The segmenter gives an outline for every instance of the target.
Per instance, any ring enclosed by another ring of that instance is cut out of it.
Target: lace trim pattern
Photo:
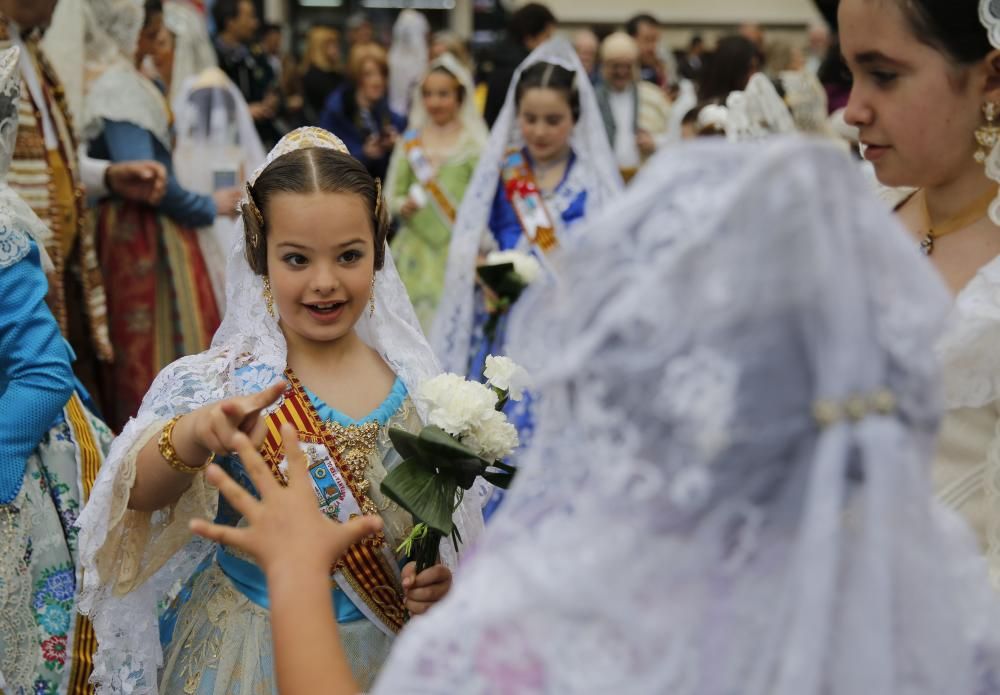
[[[25,493],[23,489],[11,505],[0,505],[0,548],[4,549],[0,562],[0,644],[4,645],[4,651],[0,655],[0,673],[5,681],[5,691],[14,695],[26,695],[32,691],[34,675],[42,656],[37,637],[37,629],[32,619],[31,600],[32,593],[31,572],[26,559],[29,553],[27,524],[31,521],[22,517],[20,510],[24,503]]]

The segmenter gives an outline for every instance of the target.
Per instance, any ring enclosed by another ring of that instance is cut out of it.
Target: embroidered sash
[[[455,205],[446,191],[436,181],[436,173],[433,166],[425,154],[417,130],[408,130],[403,137],[403,144],[407,159],[420,185],[428,192],[437,212],[450,228],[454,223],[457,215]]]
[[[502,172],[505,194],[513,207],[526,237],[542,251],[548,253],[559,245],[555,233],[555,226],[542,198],[541,193],[529,164],[520,150],[512,150],[507,153]]]
[[[369,483],[364,477],[364,465],[359,456],[351,456],[346,442],[339,441],[330,427],[320,420],[311,402],[291,370],[285,373],[289,386],[279,407],[266,418],[267,432],[262,452],[263,458],[279,480],[284,479],[279,468],[284,458],[281,446],[280,426],[287,422],[296,428],[302,449],[306,453],[311,481],[322,511],[331,518],[342,523],[360,514],[379,514],[377,506],[367,494]],[[369,620],[390,635],[397,633],[407,619],[399,573],[394,554],[387,544],[384,533],[380,533],[353,546],[332,570],[332,578]],[[352,436],[366,436],[363,427]]]
[[[70,427],[73,440],[76,444],[79,470],[79,483],[81,490],[81,500],[85,504],[88,500],[99,469],[103,461],[103,453],[99,446],[85,409],[78,395],[74,392],[64,410],[64,415]],[[93,657],[97,647],[96,635],[88,617],[76,614],[72,638],[72,666],[67,693],[71,695],[90,695],[95,692],[95,687],[89,681],[93,668]],[[82,570],[78,577],[78,586],[82,586]]]

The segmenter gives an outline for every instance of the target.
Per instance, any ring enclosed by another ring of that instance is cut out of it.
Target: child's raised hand
[[[236,435],[241,433],[247,436],[254,448],[259,448],[263,443],[266,432],[265,418],[261,417],[261,411],[272,404],[280,397],[288,386],[283,380],[261,391],[250,395],[236,397],[210,404],[196,412],[193,421],[193,435],[196,443],[205,449],[220,455],[226,455],[236,450],[235,441]]]
[[[403,568],[401,577],[405,596],[405,606],[412,615],[419,615],[428,611],[434,604],[443,599],[450,589],[452,581],[451,571],[443,565],[439,564],[428,568],[416,575],[416,562],[410,562]]]
[[[261,497],[259,501],[215,464],[206,471],[208,479],[246,520],[250,526],[240,528],[214,524],[204,520],[192,520],[190,527],[193,532],[212,541],[230,545],[252,555],[269,579],[276,572],[320,572],[327,575],[331,566],[353,545],[383,528],[381,518],[377,516],[359,516],[342,525],[326,517],[320,510],[307,470],[307,459],[299,446],[295,429],[286,423],[281,430],[284,451],[287,458],[287,487],[283,487],[276,479],[248,437],[242,432],[235,435],[235,449]]]

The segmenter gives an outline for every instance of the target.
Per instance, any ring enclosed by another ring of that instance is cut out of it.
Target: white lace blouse
[[[938,495],[947,505],[960,512],[973,528],[987,557],[991,581],[995,589],[1000,590],[1000,256],[983,267],[958,295],[946,330],[935,349],[944,369],[944,392],[946,412],[941,431],[933,469],[934,486]]]

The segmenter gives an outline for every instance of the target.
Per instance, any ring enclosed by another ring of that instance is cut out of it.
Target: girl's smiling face
[[[281,325],[289,341],[326,342],[335,341],[347,335],[367,308],[374,276],[375,254],[371,216],[362,197],[353,193],[298,193],[280,192],[274,194],[268,204],[267,264],[274,302],[279,312]]]

